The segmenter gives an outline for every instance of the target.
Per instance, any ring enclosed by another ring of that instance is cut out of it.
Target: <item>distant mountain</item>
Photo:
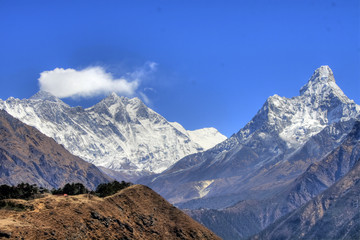
[[[301,88],[299,96],[290,99],[276,95],[269,97],[263,106],[249,123],[236,134],[223,142],[208,150],[203,152],[186,156],[161,174],[154,177],[143,178],[142,183],[146,184],[162,195],[171,202],[184,209],[194,209],[189,214],[226,239],[234,239],[249,236],[261,230],[283,215],[304,203],[300,200],[290,204],[286,200],[279,205],[272,204],[270,200],[277,201],[279,196],[283,194],[284,190],[290,188],[292,183],[307,170],[311,164],[318,162],[340,145],[351,131],[360,114],[360,107],[347,97],[336,84],[332,71],[328,66],[322,66],[316,70],[306,85]],[[325,190],[328,185],[323,187],[318,190]],[[285,208],[279,209],[280,205]],[[305,203],[309,198],[304,199]]]
[[[66,183],[77,182],[83,183],[87,187],[94,190],[98,184],[110,181],[112,180],[92,164],[86,162],[70,153],[62,146],[57,143],[52,139],[46,136],[33,127],[27,125],[16,119],[3,110],[0,111],[0,184],[15,185],[22,182],[34,184],[51,189],[56,188],[63,187]]]
[[[189,214],[196,220],[201,222],[225,239],[236,239],[245,238],[254,234],[262,230],[279,218],[302,206],[341,179],[355,166],[360,159],[360,122],[356,121],[353,128],[340,145],[324,158],[321,161],[311,164],[304,173],[291,182],[281,191],[266,198],[259,200],[250,199],[241,201],[234,205],[226,209],[212,210],[205,209],[188,211]],[[263,240],[268,238],[259,238]]]
[[[72,153],[95,165],[118,171],[125,176],[131,177],[161,172],[186,155],[205,150],[226,139],[223,135],[213,128],[209,128],[193,131],[187,131],[179,123],[170,123],[163,117],[146,106],[140,99],[121,97],[113,93],[92,107],[85,109],[78,107],[71,107],[49,93],[41,91],[29,99],[20,100],[11,97],[5,101],[0,100],[0,109],[4,109],[15,117],[28,124],[35,127],[48,136],[53,138]]]
[[[259,199],[279,191],[289,182],[305,171],[310,164],[319,160],[340,144],[342,140],[352,128],[351,119],[357,118],[360,113],[360,106],[348,99],[336,84],[331,69],[327,66],[323,66],[317,69],[306,85],[301,88],[299,96],[290,99],[276,95],[269,97],[263,106],[248,124],[236,134],[207,151],[187,156],[156,177],[145,179],[143,183],[147,184],[157,191],[173,203],[180,205],[187,203],[185,208],[196,208],[200,207],[215,208],[222,208],[230,206],[240,200],[252,198]],[[326,136],[313,137],[323,131]],[[335,125],[349,120],[349,124]]]
[[[324,189],[329,185],[334,184],[306,204],[275,222],[259,234],[252,239],[354,239],[360,239],[360,153],[360,122],[357,122],[356,126],[345,142],[322,161],[309,167],[306,173],[294,182],[298,191],[289,196],[290,200],[297,201],[311,197],[313,191],[318,192],[318,189]]]
[[[19,238],[32,239],[130,239],[138,240],[150,239],[219,240],[221,239],[202,225],[198,223],[181,211],[170,204],[159,195],[147,187],[139,185],[135,185],[121,191],[116,194],[103,199],[93,196],[80,195],[76,196],[48,196],[44,198],[27,201],[25,204],[34,211],[24,211],[26,212],[12,211],[7,211],[0,215],[0,236],[15,239]],[[23,204],[25,202],[17,201]]]

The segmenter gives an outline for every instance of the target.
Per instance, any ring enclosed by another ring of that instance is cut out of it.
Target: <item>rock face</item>
[[[279,195],[314,163],[318,162],[341,144],[353,128],[355,120],[359,118],[360,107],[347,97],[336,84],[331,69],[327,66],[323,66],[316,70],[308,82],[300,91],[300,95],[289,99],[276,95],[269,97],[263,106],[249,123],[236,134],[207,151],[187,156],[156,177],[143,179],[143,183],[147,184],[171,202],[182,208],[191,209],[206,208],[198,211],[190,211],[191,215],[226,239],[233,239],[249,236],[261,230],[278,218],[304,203],[300,200],[287,208],[279,210],[276,204],[269,204]],[[260,218],[250,216],[260,214]],[[323,186],[322,191],[328,186]],[[264,202],[266,207],[261,207]],[[236,205],[236,208],[228,208]]]
[[[320,161],[310,165],[304,173],[291,182],[280,192],[260,200],[254,200],[250,199],[239,202],[233,206],[221,210],[209,210],[205,209],[199,210],[192,210],[188,212],[194,219],[200,221],[225,239],[234,239],[245,238],[254,234],[265,228],[276,220],[298,208],[305,204],[343,178],[347,173],[351,171],[360,159],[360,122],[356,121],[352,129],[340,146],[335,149],[328,155]],[[340,239],[339,237],[329,238],[324,235],[323,239]],[[295,238],[296,234],[293,235],[289,232],[290,239]],[[282,239],[278,235],[272,239]],[[313,237],[305,238],[306,239],[319,239]],[[266,236],[259,239],[268,239]]]
[[[356,239],[360,239],[360,213],[359,209],[360,205],[359,201],[360,191],[360,122],[358,122],[356,127],[347,140],[339,147],[318,164],[314,164],[295,182],[295,186],[299,188],[299,192],[288,196],[293,200],[300,199],[306,199],[313,194],[308,189],[318,189],[333,183],[328,189],[301,207],[287,215],[281,218],[252,239]]]
[[[73,154],[93,164],[113,170],[121,171],[127,176],[138,176],[143,174],[159,173],[186,155],[202,151],[226,139],[227,138],[212,128],[196,131],[186,131],[179,123],[169,123],[166,119],[149,108],[138,98],[131,99],[124,97],[120,97],[114,93],[92,107],[85,109],[78,107],[71,107],[47,92],[40,92],[29,99],[20,100],[11,97],[5,101],[0,100],[0,109],[4,109],[13,116],[30,125],[35,127],[43,133],[61,144]]]
[[[70,153],[62,146],[58,144],[52,139],[46,136],[33,127],[27,125],[16,119],[3,110],[0,110],[0,184],[14,185],[23,182],[29,183],[48,188],[48,189],[62,187],[67,183],[76,182],[83,183],[87,188],[94,189],[99,184],[112,180],[92,164],[86,162]]]
[[[137,239],[199,239],[216,240],[220,238],[200,224],[195,221],[181,211],[170,204],[159,195],[147,187],[140,185],[135,185],[121,191],[114,195],[102,199],[93,196],[89,198],[85,195],[62,197],[64,196],[48,196],[44,198],[28,201],[23,201],[31,210],[24,212],[20,212],[5,210],[0,210],[1,214],[0,219],[0,235],[14,239],[22,237],[26,239]]]

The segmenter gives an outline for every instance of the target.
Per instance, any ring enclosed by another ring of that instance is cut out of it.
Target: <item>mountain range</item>
[[[71,107],[49,93],[40,91],[29,99],[10,98],[5,101],[0,100],[0,108],[9,112],[12,117],[3,110],[1,114],[5,120],[0,119],[2,136],[0,148],[3,162],[0,173],[0,178],[3,182],[13,184],[15,180],[34,181],[38,178],[41,185],[45,182],[53,186],[47,172],[53,170],[62,174],[69,169],[88,186],[94,188],[94,184],[111,177],[123,180],[132,180],[150,187],[198,221],[225,239],[258,239],[351,238],[359,236],[358,192],[358,172],[360,156],[360,106],[346,96],[336,83],[332,70],[327,66],[320,66],[313,74],[308,81],[300,90],[299,96],[288,98],[276,95],[269,97],[251,121],[228,139],[212,128],[189,131],[176,122],[170,122],[149,108],[137,98],[120,97],[114,93],[90,108]],[[39,129],[45,135],[13,118],[13,117]],[[89,162],[84,165],[84,161],[71,155],[66,149]],[[51,137],[64,146],[59,145],[44,135]],[[61,163],[64,157],[70,159]],[[49,169],[49,165],[54,165],[54,169]],[[101,172],[90,162],[98,166]]]
[[[277,226],[276,220],[291,213],[310,201],[339,181],[350,171],[351,171],[360,159],[359,138],[360,122],[356,121],[352,129],[340,145],[318,162],[311,164],[305,171],[276,194],[272,194],[262,199],[246,199],[238,202],[232,206],[222,209],[208,209],[186,210],[194,219],[201,222],[225,239],[239,239],[246,238],[265,229],[269,226]],[[297,234],[288,232],[289,239],[295,239]],[[319,237],[315,239],[331,239],[324,236],[323,238]],[[278,236],[271,239],[282,239]],[[298,228],[295,222],[293,228]],[[264,236],[259,239],[269,239]]]
[[[139,176],[161,172],[186,155],[199,152],[207,149],[226,139],[226,137],[213,128],[208,128],[191,131],[185,130],[179,123],[169,122],[163,117],[145,105],[140,99],[121,97],[113,93],[92,107],[84,109],[80,107],[71,107],[48,92],[40,91],[29,99],[16,99],[11,97],[5,101],[0,100],[0,108],[27,124],[33,126],[62,145],[73,154],[97,166],[102,167],[103,171],[111,175],[134,179]]]
[[[314,195],[302,198],[285,199],[284,208],[279,208],[274,203],[285,190],[290,188],[296,179],[304,173],[311,165],[320,161],[338,147],[347,138],[360,114],[360,106],[348,98],[336,84],[333,73],[328,66],[321,66],[313,74],[306,85],[301,88],[300,95],[292,98],[287,98],[276,95],[269,97],[263,106],[248,124],[238,132],[225,141],[206,151],[187,156],[160,174],[142,179],[142,181],[173,203],[182,208],[187,209],[189,214],[222,237],[229,239],[245,238],[262,230],[277,219],[300,206],[311,199]],[[330,185],[323,185],[316,194],[325,189]]]
[[[38,199],[28,200],[19,199],[3,200],[0,209],[0,238],[13,239],[104,239],[221,239],[208,229],[192,219],[146,186],[135,185],[103,199],[90,194],[77,196],[63,196],[47,194]],[[94,165],[83,160],[67,151],[64,147],[34,128],[13,117],[4,110],[0,110],[0,184],[15,185],[23,182],[33,184],[50,189],[63,187],[67,183],[75,182],[84,184],[88,189],[94,189],[101,183],[105,183],[113,180],[106,175]]]

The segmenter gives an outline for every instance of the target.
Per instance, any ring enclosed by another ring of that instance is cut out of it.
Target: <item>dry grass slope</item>
[[[85,195],[71,196],[55,196],[49,195],[44,198],[28,201],[16,200],[33,207],[25,211],[20,211],[0,210],[0,237],[15,239],[59,239],[180,239],[221,239],[206,228],[169,203],[159,195],[146,186],[138,185],[134,185],[121,191],[116,194],[103,199],[98,197]]]

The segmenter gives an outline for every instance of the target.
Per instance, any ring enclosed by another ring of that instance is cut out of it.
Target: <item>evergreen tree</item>
[[[60,194],[75,195],[84,194],[90,192],[86,188],[82,183],[67,183],[63,188],[55,189],[51,190],[52,194]]]
[[[122,180],[120,184],[118,181],[112,181],[114,182],[107,183],[103,183],[98,185],[95,192],[99,197],[104,197],[115,194],[117,192],[132,185],[132,183],[123,181]]]
[[[9,199],[13,198],[14,199],[30,199],[35,198],[36,194],[38,194],[39,190],[36,184],[31,185],[27,183],[21,183],[16,186],[1,185],[0,188],[0,200],[5,199]]]

